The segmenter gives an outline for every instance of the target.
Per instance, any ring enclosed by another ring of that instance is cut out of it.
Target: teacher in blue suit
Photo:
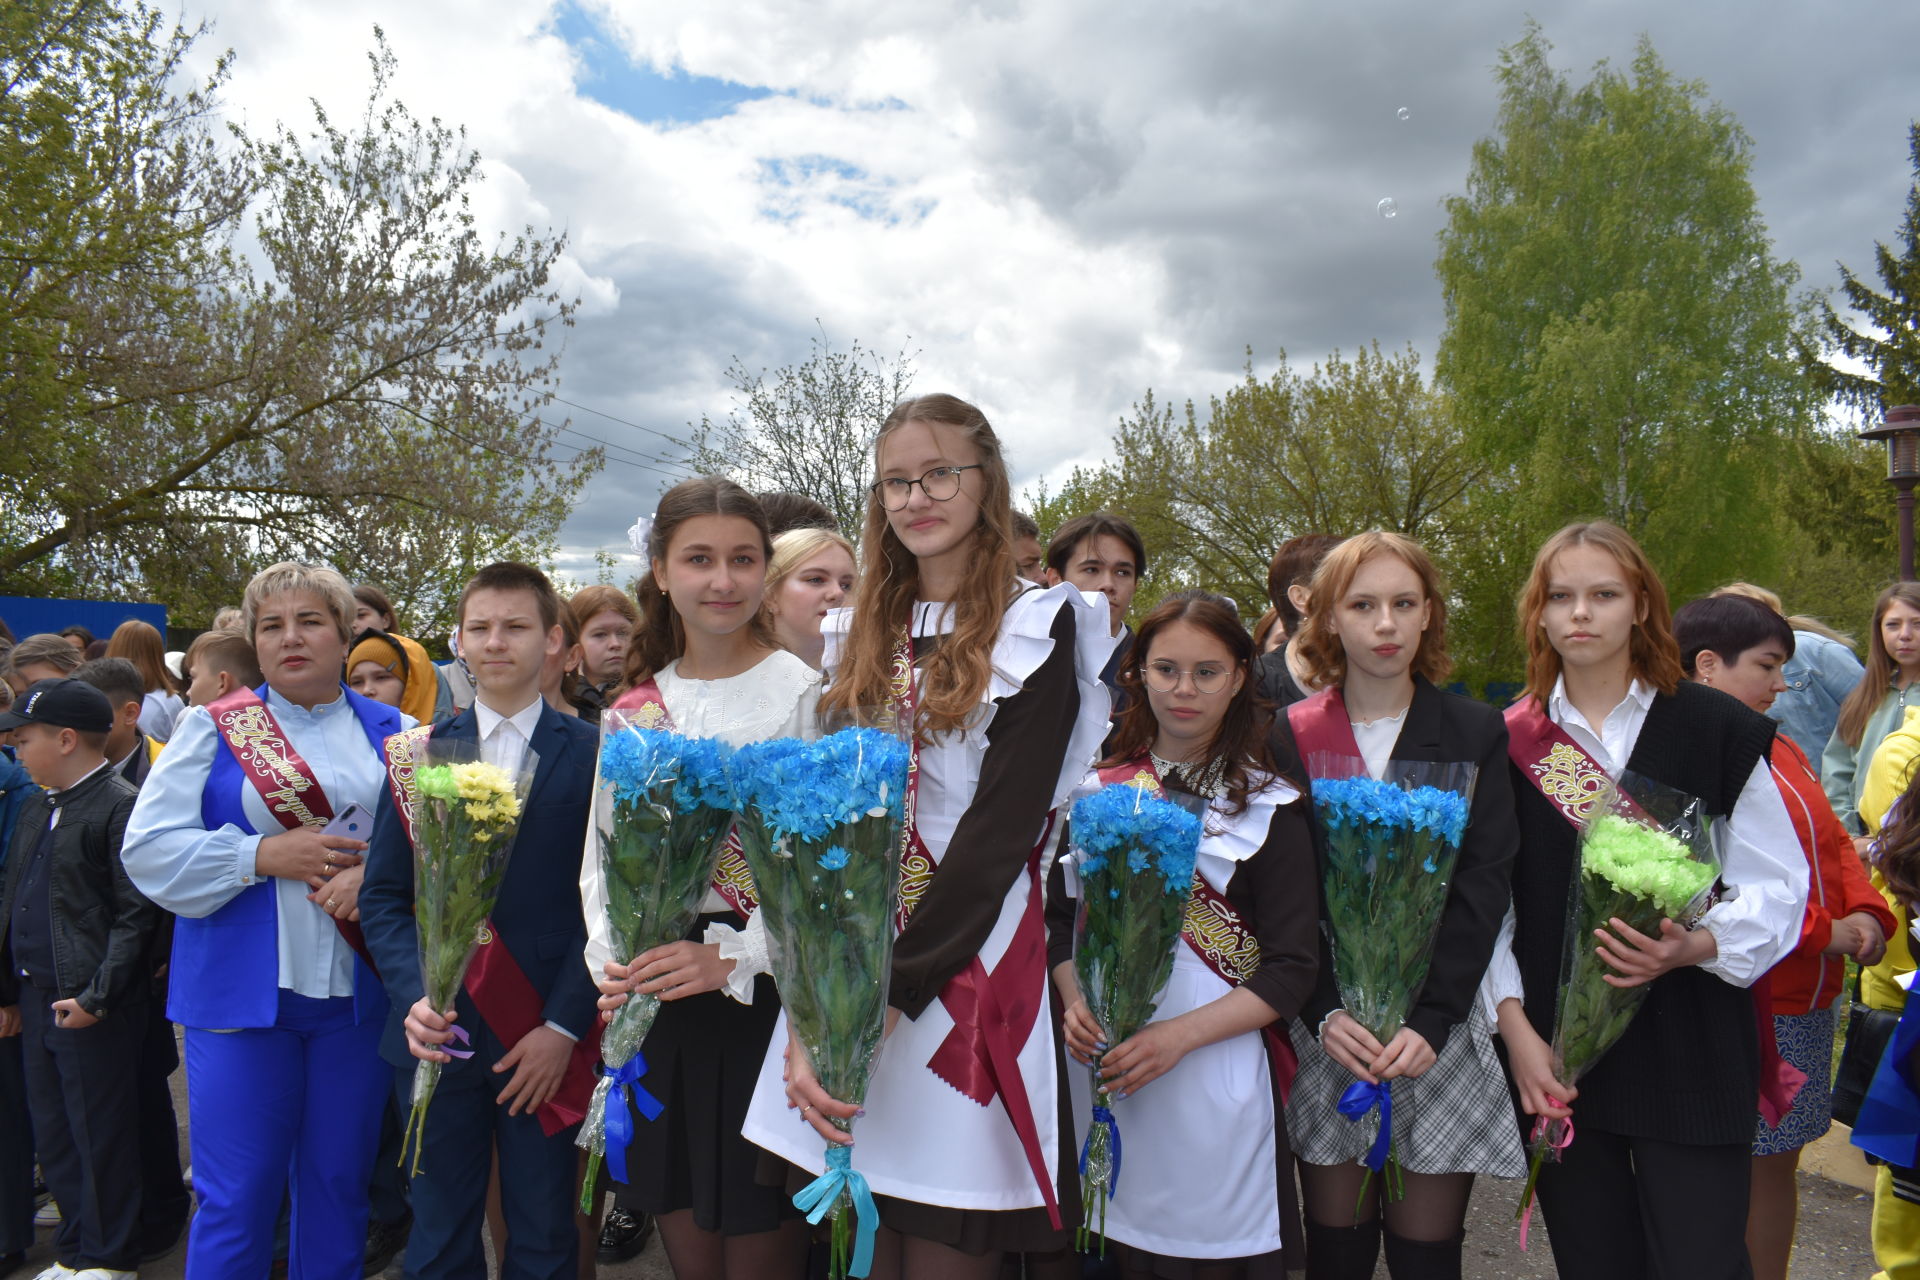
[[[574,1280],[579,1243],[573,1212],[578,1153],[572,1142],[591,1090],[597,1050],[597,991],[580,957],[587,937],[577,888],[599,737],[596,728],[549,708],[538,690],[543,664],[562,649],[561,600],[543,574],[527,565],[501,562],[482,569],[465,587],[456,611],[460,646],[478,686],[476,705],[431,732],[434,737],[477,742],[481,759],[516,773],[532,755],[535,771],[493,916],[455,1008],[435,1010],[423,997],[413,910],[414,880],[411,846],[397,802],[383,804],[376,822],[362,898],[363,924],[393,1006],[381,1050],[408,1089],[417,1059],[446,1064],[426,1119],[420,1172],[412,1181],[414,1224],[406,1252],[406,1274],[418,1280],[484,1280],[482,1235],[490,1167],[497,1147],[507,1245],[499,1273],[504,1280]],[[412,758],[407,735],[389,744],[389,760],[403,764]],[[469,1057],[449,1055],[456,1026],[465,1032]]]
[[[368,1208],[366,1192],[390,1076],[376,1050],[388,1007],[357,925],[363,852],[370,816],[385,797],[384,740],[414,723],[399,712],[350,692],[341,682],[355,604],[348,582],[331,569],[280,562],[252,578],[241,609],[266,682],[256,690],[242,687],[188,714],[145,782],[125,835],[122,862],[137,888],[178,918],[171,953],[168,1016],[185,1027],[191,1149],[198,1208],[188,1241],[188,1274],[253,1279],[268,1275],[282,1200],[291,1194],[290,1274],[303,1280],[344,1280],[361,1274]]]

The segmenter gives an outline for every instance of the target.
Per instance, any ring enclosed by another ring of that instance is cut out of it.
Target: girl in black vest
[[[1683,678],[1665,590],[1638,544],[1614,524],[1595,522],[1565,527],[1542,546],[1518,605],[1530,659],[1524,698],[1508,711],[1522,847],[1513,878],[1512,965],[1500,954],[1490,984],[1520,1106],[1531,1117],[1574,1114],[1578,1131],[1559,1163],[1545,1165],[1538,1189],[1561,1278],[1751,1277],[1744,1238],[1759,1066],[1752,984],[1796,943],[1808,888],[1807,866],[1766,759],[1774,724],[1731,697]],[[1625,987],[1652,983],[1646,1002],[1621,1040],[1573,1089],[1553,1079],[1550,1050],[1576,855],[1579,783],[1625,770],[1701,799],[1724,827],[1722,880],[1739,891],[1714,906],[1691,933],[1669,920],[1651,937],[1617,923],[1589,940]]]

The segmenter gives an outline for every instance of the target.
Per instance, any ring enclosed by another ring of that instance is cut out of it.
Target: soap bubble
[[[1380,216],[1386,219],[1394,219],[1398,213],[1397,203],[1393,198],[1389,197],[1380,200],[1375,208]]]
[[[1403,106],[1398,108],[1396,114],[1399,120],[1405,122],[1411,119],[1412,111],[1407,107]]]

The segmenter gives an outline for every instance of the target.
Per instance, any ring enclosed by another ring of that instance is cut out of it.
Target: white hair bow
[[[649,515],[641,515],[628,531],[629,542],[635,553],[645,559],[650,559],[649,541],[654,523],[654,517]]]

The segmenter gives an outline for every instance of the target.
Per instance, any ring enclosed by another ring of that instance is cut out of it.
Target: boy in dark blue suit
[[[461,648],[475,673],[476,705],[431,732],[437,737],[477,742],[483,760],[517,772],[530,751],[538,762],[491,925],[507,955],[518,973],[509,987],[484,987],[477,1005],[470,984],[451,1010],[434,1010],[423,997],[414,920],[413,857],[404,822],[391,799],[377,817],[360,900],[362,927],[393,1003],[381,1053],[398,1068],[402,1097],[408,1099],[416,1059],[445,1064],[427,1119],[420,1173],[412,1181],[414,1225],[406,1254],[406,1274],[419,1280],[486,1277],[481,1233],[496,1144],[508,1242],[499,1275],[517,1280],[573,1280],[579,1239],[573,1214],[578,1154],[573,1142],[584,1097],[572,1097],[589,1074],[598,995],[582,959],[586,931],[577,889],[598,745],[595,729],[544,704],[537,689],[543,662],[562,648],[561,602],[543,573],[523,564],[501,563],[482,568],[462,593],[457,616]],[[457,1060],[443,1051],[456,1023],[468,1033],[472,1057]]]

